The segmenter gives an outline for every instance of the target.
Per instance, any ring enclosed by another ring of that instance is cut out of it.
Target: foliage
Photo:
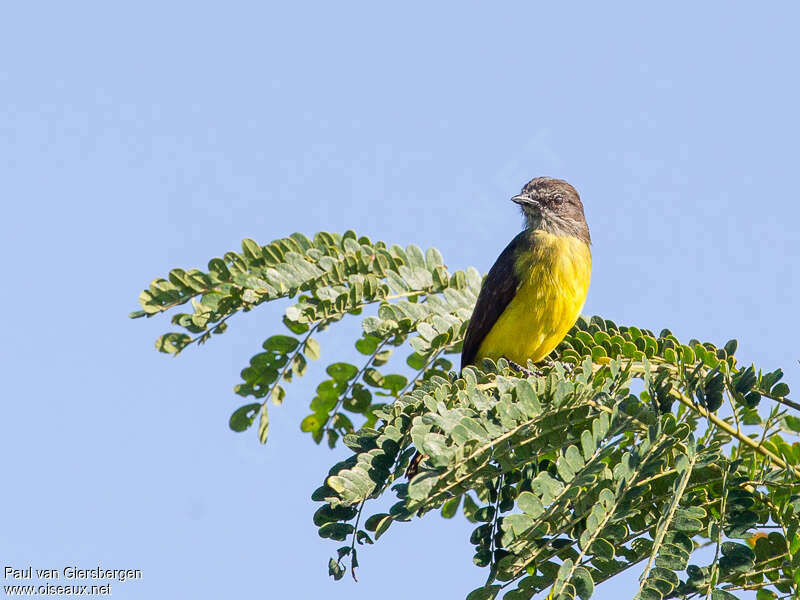
[[[475,546],[474,564],[487,569],[487,583],[469,594],[467,600],[526,599],[546,589],[554,599],[589,598],[597,585],[634,566],[641,572],[637,598],[734,598],[737,590],[756,590],[759,600],[796,596],[800,582],[800,482],[800,443],[785,441],[798,435],[800,420],[786,411],[796,409],[780,371],[767,372],[737,364],[735,339],[720,348],[693,340],[683,345],[666,329],[659,334],[596,317],[580,319],[551,357],[552,362],[527,373],[516,372],[504,359],[456,372],[446,356],[458,353],[482,277],[473,269],[449,273],[438,250],[391,246],[349,232],[342,234],[293,235],[263,246],[245,239],[241,251],[210,260],[207,271],[173,269],[167,279],[156,279],[140,296],[141,309],[131,317],[152,316],[191,302],[192,312],[173,314],[172,323],[182,329],[159,337],[156,347],[172,355],[224,331],[231,316],[281,298],[292,298],[282,322],[288,331],[269,337],[243,370],[235,392],[251,401],[232,413],[230,428],[243,432],[256,422],[260,441],[268,439],[268,399],[279,405],[285,397],[285,383],[305,374],[308,360],[321,358],[318,334],[347,315],[360,315],[367,305],[377,304],[377,314],[364,317],[355,348],[365,357],[361,365],[332,361],[300,426],[317,443],[342,441],[354,454],[334,466],[312,497],[321,503],[313,518],[321,537],[344,543],[327,565],[334,579],[342,578],[348,560],[354,577],[358,550],[382,537],[389,528],[436,510],[449,519],[460,510],[476,527],[469,541]],[[364,514],[369,501],[387,495],[396,499],[388,513]],[[410,483],[404,475],[417,450],[425,456]]]

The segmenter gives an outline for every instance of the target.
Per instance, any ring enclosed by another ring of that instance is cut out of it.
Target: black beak
[[[539,206],[539,202],[535,199],[531,198],[532,197],[525,195],[521,194],[515,196],[511,198],[511,201],[516,203],[522,206]]]

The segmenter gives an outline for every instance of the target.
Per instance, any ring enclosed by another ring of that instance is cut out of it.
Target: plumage
[[[565,181],[548,178],[535,178],[523,187],[522,192],[511,199],[521,206],[526,219],[526,229],[517,235],[502,252],[490,270],[482,286],[463,344],[461,367],[479,363],[484,358],[498,359],[504,357],[523,366],[530,360],[535,363],[546,357],[560,342],[578,318],[586,298],[591,272],[590,236],[584,217],[582,204],[576,190]]]
[[[586,298],[591,272],[591,254],[587,244],[573,236],[558,236],[539,230],[526,230],[517,236],[501,254],[483,284],[465,339],[462,355],[462,366],[477,364],[484,358],[496,359],[504,357],[524,366],[529,359],[535,363],[546,357],[560,342],[578,318]]]
[[[462,348],[461,361],[461,368],[474,363],[479,347],[500,316],[514,297],[520,282],[514,268],[517,255],[522,247],[529,244],[528,238],[530,232],[524,231],[513,238],[500,255],[491,268],[482,285],[468,328]]]

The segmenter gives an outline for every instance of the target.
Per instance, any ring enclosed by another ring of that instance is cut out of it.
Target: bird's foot
[[[564,375],[571,375],[575,369],[575,365],[567,362],[557,362],[550,360],[542,361],[533,366],[536,368],[530,369],[522,366],[514,361],[504,357],[512,369],[526,376],[531,376],[542,377],[548,372],[560,366],[564,371]]]
[[[527,377],[532,376],[536,376],[538,377],[544,375],[541,371],[537,369],[533,370],[527,368],[520,365],[514,361],[506,358],[510,367],[517,372],[521,373]]]
[[[575,369],[575,365],[572,363],[549,360],[538,363],[540,365],[548,368],[548,370],[552,370],[558,366],[562,367],[566,375],[571,375]]]

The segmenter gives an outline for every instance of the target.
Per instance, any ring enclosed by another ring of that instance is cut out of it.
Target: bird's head
[[[510,199],[514,202],[519,204],[522,210],[527,228],[543,230],[556,235],[574,235],[590,244],[589,230],[586,222],[582,203],[578,193],[570,184],[562,180],[545,177],[538,177],[531,180],[524,186],[519,194]]]

